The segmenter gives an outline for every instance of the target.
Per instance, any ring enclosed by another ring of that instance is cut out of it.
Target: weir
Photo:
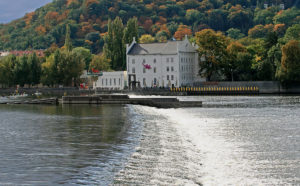
[[[171,108],[192,107],[202,107],[202,102],[200,101],[181,101],[176,98],[131,98],[127,95],[95,95],[91,96],[63,96],[62,99],[61,103],[64,104],[129,104],[142,105],[155,107],[160,108]]]

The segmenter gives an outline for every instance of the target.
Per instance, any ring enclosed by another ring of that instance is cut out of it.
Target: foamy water
[[[299,141],[300,137],[299,118],[298,114],[300,110],[299,103],[299,97],[291,98],[284,98],[279,101],[273,97],[267,97],[262,100],[258,97],[246,97],[236,98],[239,104],[232,106],[232,101],[228,96],[229,102],[223,101],[220,107],[211,108],[212,101],[202,108],[182,109],[159,109],[141,106],[133,106],[133,111],[145,116],[143,136],[137,152],[132,155],[127,164],[117,177],[117,183],[137,184],[170,185],[272,185],[296,185],[300,183],[300,146]],[[220,103],[218,99],[225,99],[217,97],[213,104]],[[273,99],[278,101],[274,105]]]

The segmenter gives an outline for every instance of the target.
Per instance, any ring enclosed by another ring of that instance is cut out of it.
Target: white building
[[[129,45],[127,45],[127,67],[128,77],[135,76],[136,82],[140,84],[141,87],[175,87],[190,86],[196,81],[205,81],[205,79],[202,79],[198,74],[199,69],[198,64],[198,54],[195,47],[192,45],[186,37],[183,41],[169,41],[165,43],[137,44],[135,40]]]
[[[127,72],[125,71],[117,71],[113,72],[103,72],[103,75],[99,76],[98,79],[94,84],[93,88],[96,89],[116,90],[123,90],[126,86],[127,88]]]

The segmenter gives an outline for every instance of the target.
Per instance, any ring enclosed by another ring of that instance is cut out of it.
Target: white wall
[[[98,79],[94,84],[94,89],[98,88],[103,89],[119,90],[123,90],[127,86],[127,72],[125,71],[118,71],[114,72],[103,72],[103,75],[98,77]]]
[[[177,55],[127,55],[127,68],[129,74],[136,74],[137,81],[139,81],[142,87],[166,87],[174,85],[175,86],[179,86],[179,59]],[[143,63],[151,66],[151,69],[144,69]],[[154,83],[156,78],[156,84]],[[133,72],[133,67],[134,69],[135,72]],[[177,85],[176,84],[177,81]]]

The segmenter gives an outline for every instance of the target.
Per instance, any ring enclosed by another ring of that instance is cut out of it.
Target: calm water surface
[[[168,109],[162,109],[133,105],[113,105],[91,106],[87,105],[57,106],[0,105],[0,185],[53,185],[57,184],[74,185],[78,184],[95,185],[230,185],[300,185],[300,96],[282,97],[278,96],[230,97],[220,97],[208,96],[206,97],[180,97],[184,100],[200,100],[204,102],[203,108]]]

